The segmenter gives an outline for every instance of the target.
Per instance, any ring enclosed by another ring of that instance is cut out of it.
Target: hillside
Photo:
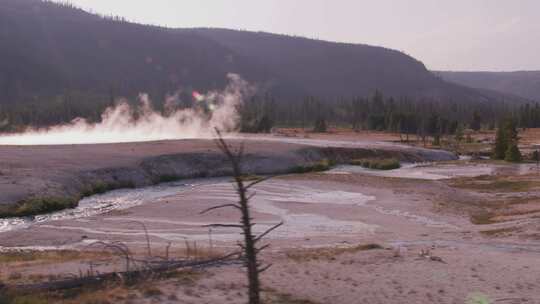
[[[153,100],[161,101],[167,93],[176,92],[179,88],[203,90],[222,88],[226,81],[226,73],[237,73],[249,81],[258,85],[259,93],[272,95],[278,103],[288,103],[301,100],[308,95],[328,101],[359,96],[368,96],[378,89],[388,96],[457,101],[463,103],[496,101],[510,98],[501,94],[483,90],[477,90],[445,82],[434,75],[419,61],[398,51],[364,45],[337,43],[273,34],[217,29],[173,29],[130,23],[120,18],[104,18],[70,6],[35,0],[1,0],[0,5],[0,104],[17,110],[8,120],[23,125],[29,122],[46,125],[70,120],[78,115],[98,119],[101,111],[117,97],[132,97],[142,92],[149,93]]]
[[[460,100],[466,102],[474,102],[504,99],[502,95],[491,92],[479,91],[442,81],[427,70],[423,63],[399,51],[366,45],[329,42],[325,41],[260,32],[252,32],[221,29],[195,29],[179,31],[197,33],[215,41],[246,57],[250,58],[270,69],[284,81],[291,83],[312,95],[329,98],[372,95],[375,90],[381,90],[387,95],[398,97],[405,96],[413,98],[432,98],[446,100]]]
[[[436,74],[441,76],[444,80],[475,88],[479,88],[488,89],[505,93],[511,94],[535,101],[540,101],[540,71],[527,71],[505,72],[463,72],[437,71]]]

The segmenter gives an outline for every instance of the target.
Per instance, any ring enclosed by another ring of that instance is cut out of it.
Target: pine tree
[[[494,159],[504,160],[512,162],[519,162],[522,160],[522,156],[518,146],[518,142],[519,140],[517,128],[515,121],[512,119],[507,119],[499,125],[496,136],[496,140],[494,149],[493,154]]]
[[[472,119],[470,126],[472,130],[477,131],[481,129],[482,118],[481,118],[480,114],[476,111],[474,111]]]
[[[459,124],[455,132],[455,139],[458,143],[459,144],[464,138],[464,129],[462,124]]]
[[[508,149],[505,154],[505,161],[512,162],[521,162],[522,160],[522,156],[520,151],[517,145],[517,143],[513,143],[509,145]]]
[[[540,160],[540,152],[537,150],[535,150],[532,154],[532,155],[531,159],[536,162],[539,162]]]
[[[314,132],[320,133],[324,133],[327,132],[327,124],[325,119],[323,118],[325,117],[320,117],[316,120],[314,128]]]
[[[501,160],[505,158],[506,154],[506,152],[508,149],[508,145],[506,133],[504,123],[500,123],[498,128],[497,130],[494,149],[492,154],[492,158],[497,160]]]

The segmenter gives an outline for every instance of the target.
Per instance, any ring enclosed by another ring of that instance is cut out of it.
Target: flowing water
[[[90,196],[81,200],[77,208],[64,210],[47,214],[30,217],[18,218],[0,219],[0,233],[13,230],[26,228],[34,224],[43,223],[56,220],[75,219],[83,218],[107,213],[116,210],[122,210],[130,208],[146,203],[158,200],[158,199],[179,193],[188,189],[205,184],[219,182],[219,180],[213,179],[197,179],[171,183],[167,183],[155,186],[136,189],[126,189],[110,191],[104,194]]]

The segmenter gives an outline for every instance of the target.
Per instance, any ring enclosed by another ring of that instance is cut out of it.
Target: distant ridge
[[[471,87],[476,88],[488,89],[518,96],[535,101],[540,102],[540,71],[525,71],[503,72],[489,72],[485,71],[473,72],[445,71],[437,71],[433,73],[439,75],[444,80]]]
[[[257,84],[261,93],[270,93],[279,101],[297,101],[308,95],[330,101],[343,97],[366,96],[379,89],[387,96],[449,100],[464,102],[516,101],[520,98],[489,91],[482,91],[443,81],[432,73],[419,61],[398,51],[365,45],[329,42],[275,34],[217,29],[174,29],[130,23],[118,18],[104,18],[70,6],[36,0],[1,0],[0,6],[0,104],[14,104],[28,102],[53,102],[56,95],[67,93],[98,98],[112,98],[116,96],[134,96],[141,92],[147,92],[157,100],[181,87],[190,87],[205,90],[224,87],[227,72],[238,73],[249,81]]]

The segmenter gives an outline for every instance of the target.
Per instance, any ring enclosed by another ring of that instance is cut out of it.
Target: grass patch
[[[263,302],[267,304],[318,304],[318,303],[310,300],[297,298],[289,294],[285,294],[274,292],[273,292],[266,294],[266,295]]]
[[[178,175],[174,174],[161,174],[163,175],[159,175],[157,182],[156,181],[157,184],[162,183],[174,182],[179,180],[183,178],[182,177]]]
[[[82,197],[86,197],[98,194],[102,194],[112,190],[130,188],[132,189],[135,188],[135,184],[131,181],[124,181],[120,182],[120,181],[111,182],[97,181],[92,184],[82,191]]]
[[[337,256],[348,253],[355,253],[361,251],[375,250],[384,248],[378,244],[364,244],[351,247],[339,247],[329,248],[307,249],[298,250],[290,251],[286,253],[286,257],[297,262],[304,262],[322,260],[333,260]]]
[[[497,229],[487,230],[480,231],[481,234],[487,236],[491,237],[495,237],[505,235],[511,233],[520,231],[520,229],[516,227],[509,227],[505,228],[501,228]]]
[[[508,178],[492,176],[480,176],[475,178],[459,178],[452,181],[451,185],[458,188],[469,189],[483,191],[513,192],[524,192],[532,190],[539,187],[540,183],[536,181],[526,180],[513,180]]]
[[[471,223],[475,224],[476,225],[487,225],[497,223],[493,218],[496,216],[492,213],[488,211],[479,211],[472,214],[471,213],[470,219]]]
[[[327,159],[323,159],[323,160],[308,165],[302,166],[297,166],[291,169],[290,173],[301,173],[322,172],[331,169],[331,167],[335,165],[335,162]]]
[[[50,196],[34,197],[17,202],[16,204],[0,206],[0,218],[21,217],[25,217],[32,216],[54,212],[77,207],[81,198],[98,194],[102,194],[112,190],[128,188],[135,188],[135,184],[131,181],[119,182],[119,181],[107,183],[108,182],[98,181],[82,190],[80,195],[64,196],[65,197],[55,196]]]
[[[73,250],[65,250],[43,251],[29,251],[14,251],[4,252],[0,253],[0,263],[4,264],[26,262],[63,262],[73,260],[87,259],[94,258],[98,258],[106,256],[110,256],[110,254],[103,252],[84,252]]]
[[[112,280],[90,285],[83,288],[76,288],[58,292],[51,292],[39,294],[28,294],[23,291],[15,290],[7,290],[0,294],[0,304],[27,304],[58,303],[74,304],[83,303],[98,303],[102,304],[113,303],[123,303],[131,299],[158,298],[165,296],[160,287],[159,282],[165,280],[174,280],[175,284],[190,285],[194,284],[202,277],[202,273],[190,270],[180,270],[163,273],[150,279],[139,280],[130,284],[123,284],[117,280]]]
[[[6,294],[0,294],[0,304],[46,304],[50,303],[47,298],[42,296],[43,295],[36,295],[14,296],[10,296]]]
[[[36,197],[21,201],[14,205],[4,206],[0,207],[0,218],[35,216],[33,215],[43,214],[66,209],[71,208],[75,208],[78,204],[80,197],[74,196],[72,197]]]
[[[397,169],[401,167],[401,165],[398,159],[393,158],[385,159],[380,159],[374,158],[372,159],[356,159],[351,161],[350,164],[351,165],[357,166],[361,166],[365,168],[377,170],[392,170]]]

